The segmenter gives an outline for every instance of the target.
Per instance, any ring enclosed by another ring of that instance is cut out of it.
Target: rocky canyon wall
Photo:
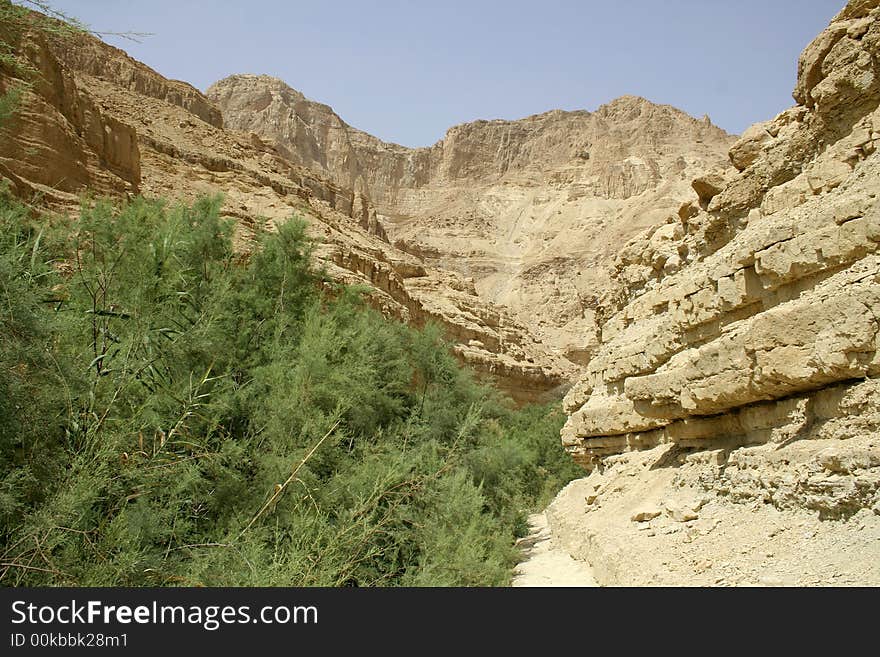
[[[851,2],[800,55],[794,106],[769,121],[753,126],[730,149],[731,170],[695,179],[696,199],[625,247],[614,262],[616,290],[610,296],[598,351],[564,402],[569,418],[562,432],[565,447],[591,474],[562,492],[548,513],[558,539],[573,554],[591,562],[603,583],[804,584],[877,583],[880,528],[880,306],[880,158],[880,2]],[[672,272],[655,263],[686,249],[692,261]]]
[[[574,365],[542,346],[510,312],[478,296],[471,281],[435,267],[389,243],[367,195],[290,159],[254,134],[226,131],[220,111],[210,100],[188,84],[167,79],[122,52],[86,34],[48,35],[42,27],[50,20],[35,13],[13,31],[2,25],[4,41],[25,66],[0,68],[0,93],[17,87],[22,93],[16,112],[0,131],[0,175],[19,196],[64,213],[75,211],[82,193],[123,197],[137,194],[190,202],[201,195],[223,195],[222,213],[235,220],[237,245],[246,254],[256,234],[296,215],[308,220],[310,233],[317,240],[316,257],[333,280],[367,287],[371,303],[386,315],[420,326],[432,321],[442,325],[460,358],[491,377],[521,402],[560,396],[575,375]]]
[[[621,245],[693,196],[690,181],[700,170],[726,167],[726,153],[733,139],[706,119],[697,120],[670,106],[661,106],[634,96],[622,97],[594,111],[553,111],[517,120],[482,120],[453,127],[434,146],[413,149],[387,143],[346,124],[330,107],[313,102],[281,81],[266,76],[234,75],[209,88],[208,96],[218,104],[229,127],[258,134],[288,158],[368,196],[391,242],[433,265],[471,278],[480,297],[508,308],[546,346],[580,366],[588,360],[598,343],[596,310],[610,283],[606,267]]]
[[[750,443],[784,439],[793,420],[802,423],[799,431],[817,434],[843,431],[835,422],[850,397],[874,388],[866,381],[880,372],[877,337],[880,218],[877,201],[880,166],[875,152],[880,136],[880,25],[876,1],[851,3],[801,55],[795,98],[799,104],[767,122],[752,127],[729,149],[733,170],[693,181],[699,199],[683,206],[664,223],[627,245],[614,263],[618,298],[602,328],[602,343],[583,376],[564,401],[571,416],[564,431],[564,443],[587,466],[603,455],[664,442],[694,443],[727,435]],[[693,260],[674,272],[656,266],[656,257],[672,257],[685,249]]]

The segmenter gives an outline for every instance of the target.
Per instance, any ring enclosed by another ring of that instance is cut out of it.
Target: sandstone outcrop
[[[51,200],[88,188],[104,194],[135,193],[141,181],[139,145],[136,132],[131,125],[107,112],[87,93],[82,93],[72,78],[52,55],[50,45],[45,36],[36,31],[22,34],[8,26],[0,26],[2,41],[16,48],[30,64],[30,69],[18,71],[12,62],[4,62],[0,68],[0,94],[20,93],[20,107],[11,119],[9,127],[0,136],[0,174],[10,181],[16,191],[23,195],[41,194]]]
[[[518,400],[531,401],[559,395],[576,373],[573,364],[545,349],[511,313],[479,297],[468,279],[436,268],[390,243],[366,194],[291,161],[255,135],[225,131],[220,113],[210,100],[186,83],[167,80],[123,52],[87,35],[48,37],[39,29],[27,29],[14,37],[14,50],[33,70],[26,73],[9,66],[0,70],[0,93],[17,86],[24,89],[17,112],[0,133],[0,173],[16,193],[64,211],[75,209],[83,192],[121,196],[137,194],[190,201],[201,195],[223,194],[222,213],[236,220],[238,247],[247,252],[255,234],[295,215],[305,217],[317,242],[316,255],[332,279],[368,287],[371,302],[385,314],[418,325],[431,321],[443,326],[458,356],[495,380]]]
[[[390,144],[349,126],[326,105],[315,103],[277,79],[266,76],[234,75],[215,84],[206,93],[222,109],[226,126],[258,134],[287,158],[368,196],[392,243],[430,264],[472,278],[480,297],[508,308],[542,343],[580,366],[587,361],[598,343],[596,314],[598,301],[610,285],[605,266],[622,244],[692,196],[691,179],[706,168],[723,168],[732,138],[706,120],[695,119],[678,110],[631,96],[617,99],[593,112],[557,110],[515,121],[483,120],[453,127],[432,147],[412,149]]]

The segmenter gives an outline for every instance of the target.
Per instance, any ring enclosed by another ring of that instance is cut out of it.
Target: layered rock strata
[[[873,378],[880,374],[878,335],[880,325],[880,212],[876,199],[880,188],[880,109],[880,2],[864,0],[850,3],[801,54],[794,97],[798,104],[770,121],[752,127],[730,148],[731,169],[693,181],[697,198],[627,245],[615,260],[615,289],[609,296],[599,349],[564,402],[569,415],[562,441],[577,460],[592,470],[610,455],[670,443],[691,449],[723,448],[721,466],[734,467],[732,450],[743,445],[770,444],[781,450],[796,440],[844,440],[853,445],[875,432],[880,399]],[[880,480],[880,452],[876,442],[860,446],[871,454],[855,475],[849,470],[839,485],[858,488],[853,508],[874,504]],[[674,272],[656,264],[686,250],[692,261]],[[801,487],[802,503],[809,507],[809,487]]]

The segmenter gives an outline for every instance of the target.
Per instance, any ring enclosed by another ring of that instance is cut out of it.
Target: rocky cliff
[[[693,196],[690,182],[699,171],[726,166],[726,151],[734,140],[707,119],[697,120],[670,106],[660,106],[638,97],[622,97],[592,112],[553,111],[515,121],[479,121],[453,127],[432,147],[412,149],[384,142],[346,124],[330,107],[312,101],[280,81],[266,76],[236,75],[214,84],[207,94],[221,108],[228,127],[256,133],[290,159],[368,196],[391,242],[426,262],[471,278],[480,297],[510,309],[544,344],[578,364],[586,363],[598,343],[596,310],[610,283],[606,267],[621,245]],[[658,264],[671,270],[688,257],[686,252]]]
[[[477,295],[472,282],[451,272],[441,270],[390,244],[366,195],[287,158],[256,135],[224,130],[222,116],[213,103],[190,85],[166,79],[118,49],[86,34],[46,34],[45,19],[36,13],[17,26],[1,26],[3,40],[19,60],[19,65],[1,64],[0,93],[16,88],[22,92],[18,110],[0,132],[0,174],[19,195],[67,213],[78,205],[81,194],[142,195],[190,201],[200,195],[223,194],[223,213],[237,221],[237,240],[242,251],[247,252],[257,231],[266,230],[296,214],[308,220],[312,235],[318,240],[317,257],[334,280],[368,286],[372,303],[386,314],[419,325],[432,321],[443,325],[459,357],[497,380],[501,386],[522,401],[558,395],[576,374],[572,364],[539,344],[512,314]]]
[[[564,402],[569,415],[562,442],[592,474],[562,493],[549,513],[558,535],[572,553],[590,561],[604,583],[829,583],[880,582],[880,405],[878,333],[880,326],[880,158],[880,1],[860,0],[850,2],[801,54],[794,97],[797,105],[750,129],[730,148],[730,169],[694,179],[695,199],[631,242],[617,255],[600,346]],[[655,261],[685,251],[690,261],[671,271]]]
[[[581,380],[565,399],[571,415],[564,440],[586,465],[599,455],[641,445],[733,435],[762,442],[799,407],[812,431],[819,431],[826,415],[840,404],[839,387],[865,386],[864,380],[880,372],[877,344],[877,244],[880,239],[880,217],[876,199],[880,164],[874,152],[880,135],[880,77],[880,24],[871,3],[849,6],[801,55],[795,98],[801,103],[765,123],[751,127],[730,149],[731,170],[714,179],[710,175],[693,181],[699,197],[626,246],[614,262],[618,301],[602,326],[602,344]],[[686,251],[692,260],[676,272],[654,266],[661,241],[671,253]]]

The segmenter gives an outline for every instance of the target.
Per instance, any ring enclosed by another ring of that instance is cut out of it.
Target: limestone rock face
[[[565,401],[569,415],[562,440],[574,457],[590,469],[611,455],[671,443],[687,449],[736,448],[752,444],[772,444],[781,449],[794,440],[817,441],[855,439],[875,430],[863,425],[880,407],[871,379],[880,373],[880,206],[880,161],[875,150],[880,143],[880,1],[851,2],[801,55],[795,97],[799,104],[769,121],[751,127],[729,150],[734,169],[694,180],[699,197],[629,243],[617,256],[599,347]],[[866,477],[872,482],[848,512],[877,501],[878,447],[871,441]],[[807,484],[784,494],[798,497]],[[819,498],[800,499],[808,507]]]
[[[121,51],[87,35],[48,40],[36,32],[23,35],[15,49],[37,72],[16,113],[0,134],[0,179],[7,179],[18,194],[30,198],[37,192],[44,203],[61,210],[76,208],[81,191],[115,195],[137,194],[190,201],[201,195],[223,194],[223,213],[237,221],[237,248],[248,253],[257,231],[270,229],[296,214],[306,219],[317,242],[316,256],[334,280],[369,287],[371,303],[385,314],[419,326],[431,321],[443,326],[460,358],[494,379],[521,402],[560,396],[576,374],[574,365],[536,341],[512,313],[478,296],[471,280],[436,267],[390,243],[365,192],[338,184],[314,169],[297,164],[256,135],[226,131],[216,106],[191,86],[166,79]],[[0,69],[0,93],[25,82],[12,69]]]
[[[88,187],[99,193],[124,193],[137,191],[141,180],[139,144],[136,131],[127,120],[117,118],[100,106],[91,95],[81,92],[69,71],[52,55],[50,43],[40,33],[26,32],[18,37],[18,47],[32,64],[35,81],[29,86],[8,66],[0,67],[0,93],[18,90],[21,95],[19,109],[10,120],[10,124],[0,135],[0,172],[20,194],[39,193],[50,199]]]
[[[801,54],[794,107],[746,131],[729,150],[732,169],[706,172],[692,181],[697,197],[625,245],[614,258],[611,290],[601,299],[601,344],[564,401],[569,417],[562,433],[565,447],[590,473],[562,491],[545,512],[553,541],[569,556],[586,562],[599,585],[877,585],[880,581],[880,415],[880,248],[880,161],[876,152],[880,141],[880,0],[853,0]]]
[[[198,90],[186,82],[167,79],[140,62],[136,61],[121,50],[95,39],[66,39],[61,43],[56,44],[65,65],[96,78],[106,81],[120,88],[181,107],[205,122],[217,128],[223,128],[221,112]]]
[[[289,159],[369,197],[388,236],[395,245],[430,264],[471,278],[480,297],[505,307],[546,346],[580,366],[588,360],[598,344],[597,309],[611,283],[605,266],[628,239],[661,220],[692,197],[691,178],[707,168],[724,169],[732,138],[706,120],[697,120],[676,109],[631,96],[618,99],[592,112],[553,111],[516,121],[484,120],[453,127],[432,147],[412,149],[384,142],[346,124],[330,107],[311,101],[281,81],[265,76],[235,75],[212,85],[207,94],[222,109],[226,126],[257,134]]]

